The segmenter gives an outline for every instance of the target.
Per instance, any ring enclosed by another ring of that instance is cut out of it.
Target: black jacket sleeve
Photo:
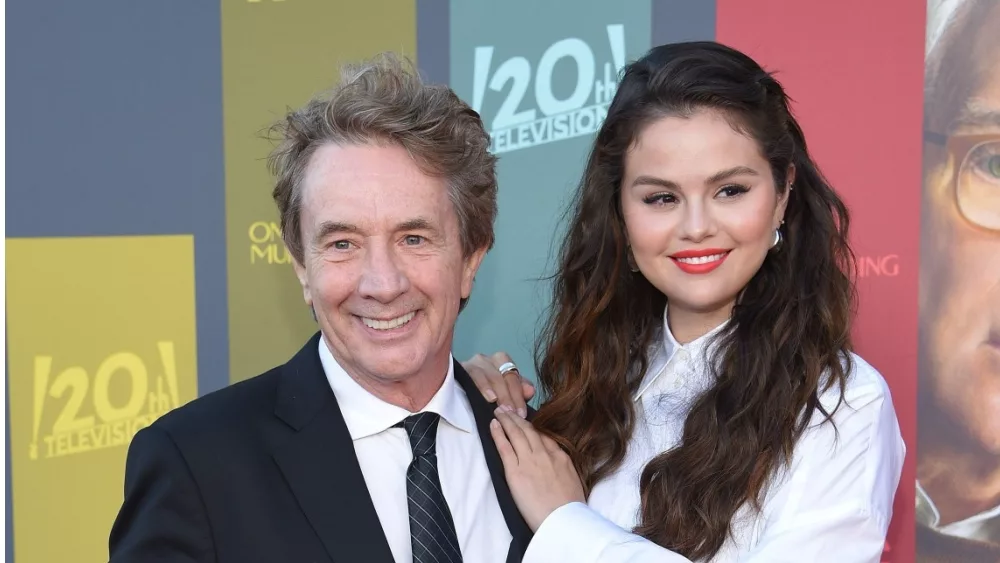
[[[109,553],[111,563],[212,563],[216,561],[211,531],[204,503],[190,469],[177,445],[166,431],[153,425],[138,432],[129,446],[125,475],[124,502],[110,532]]]

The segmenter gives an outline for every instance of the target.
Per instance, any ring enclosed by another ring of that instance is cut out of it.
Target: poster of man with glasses
[[[917,479],[917,552],[919,561],[1000,562],[1000,2],[993,0],[929,0],[926,60],[920,286]]]

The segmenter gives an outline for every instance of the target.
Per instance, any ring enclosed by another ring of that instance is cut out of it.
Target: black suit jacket
[[[928,527],[918,523],[916,527],[916,563],[1000,563],[1000,545],[993,544],[941,534]]]
[[[365,483],[348,430],[318,357],[318,333],[286,364],[254,378],[202,397],[165,415],[133,438],[127,457],[124,501],[111,531],[109,547],[111,563],[203,562],[224,563],[281,562],[392,563],[393,559]],[[502,464],[488,429],[495,408],[484,400],[464,369],[456,362],[455,377],[468,396],[502,512],[513,538],[506,562],[520,562],[532,534],[517,510],[504,477]]]

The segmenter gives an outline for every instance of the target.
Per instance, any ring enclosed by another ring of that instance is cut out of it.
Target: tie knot
[[[408,417],[402,421],[402,425],[405,429],[409,438],[414,457],[428,455],[433,455],[435,452],[436,432],[440,416],[432,412],[423,412]]]

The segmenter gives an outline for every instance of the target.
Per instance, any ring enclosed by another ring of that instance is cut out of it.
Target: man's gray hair
[[[378,145],[395,144],[403,147],[426,174],[447,179],[451,199],[458,217],[463,253],[466,257],[478,250],[492,248],[494,241],[494,223],[497,211],[496,157],[489,152],[490,140],[479,115],[446,86],[425,84],[411,62],[391,54],[382,54],[372,60],[343,68],[340,83],[325,95],[314,98],[303,107],[290,113],[270,130],[281,140],[268,159],[268,166],[277,179],[272,194],[278,208],[283,239],[293,257],[301,265],[304,257],[300,220],[303,184],[309,162],[316,149],[328,143],[351,145]]]

